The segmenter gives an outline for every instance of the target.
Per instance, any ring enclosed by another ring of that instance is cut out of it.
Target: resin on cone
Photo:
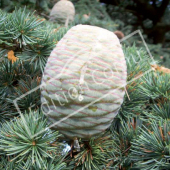
[[[125,59],[119,40],[115,34],[105,29],[94,26],[84,25],[78,25],[71,28],[59,42],[51,53],[50,57],[48,59],[42,80],[41,96],[42,108],[43,112],[47,115],[51,127],[61,132],[66,138],[73,139],[76,137],[86,140],[99,134],[107,129],[110,125],[120,108],[124,98],[127,74],[127,68]]]
[[[56,21],[60,23],[64,24],[68,25],[67,24],[72,22],[74,21],[75,13],[75,8],[72,2],[71,2],[67,0],[61,0],[55,4],[50,13],[50,20],[52,21]]]

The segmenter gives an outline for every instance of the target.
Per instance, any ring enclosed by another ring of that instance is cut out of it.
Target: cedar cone
[[[118,30],[113,33],[116,34],[116,36],[120,39],[124,38],[124,36],[123,32],[122,32]]]

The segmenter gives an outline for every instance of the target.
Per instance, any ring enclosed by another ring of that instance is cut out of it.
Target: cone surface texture
[[[61,0],[55,4],[50,13],[50,20],[53,21],[57,21],[59,23],[65,24],[66,22],[70,23],[74,21],[75,12],[75,8],[72,2],[65,0]]]
[[[127,70],[125,58],[119,41],[115,34],[105,29],[93,26],[85,25],[78,25],[71,28],[59,42],[51,53],[46,65],[42,80],[41,96],[42,108],[43,111],[47,116],[51,126],[55,129],[60,131],[64,136],[70,139],[81,138],[85,140],[95,136],[106,130],[110,125],[120,108],[124,98],[127,74]]]

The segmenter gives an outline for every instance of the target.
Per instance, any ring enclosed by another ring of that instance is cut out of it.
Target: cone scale
[[[52,128],[61,132],[66,138],[73,139],[77,137],[86,140],[99,134],[107,129],[117,114],[120,108],[124,98],[127,74],[127,70],[125,58],[119,41],[115,34],[105,29],[93,26],[85,25],[78,25],[71,28],[59,42],[51,53],[46,65],[42,80],[41,96],[42,108],[43,112],[47,115],[49,121]]]

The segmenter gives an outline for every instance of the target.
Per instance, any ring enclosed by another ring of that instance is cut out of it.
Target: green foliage
[[[25,162],[20,162],[8,161],[9,158],[10,160],[10,157],[1,157],[0,167],[1,169],[16,170],[30,170],[28,169],[33,170],[63,170],[66,166],[67,165],[63,162],[63,156],[59,157],[54,155],[53,158],[47,158],[47,160],[44,160],[44,164],[45,166],[40,168],[35,164],[36,165],[32,165],[32,163],[30,159],[29,159]]]
[[[133,45],[132,47],[128,47],[124,46],[124,52],[126,59],[128,76],[127,77],[127,85],[126,87],[127,93],[125,94],[124,101],[121,108],[119,113],[118,118],[120,117],[124,119],[126,119],[129,115],[130,114],[132,116],[142,114],[143,107],[144,109],[145,107],[145,103],[149,101],[149,97],[146,95],[142,94],[142,89],[139,87],[143,87],[143,82],[142,78],[146,73],[147,72],[151,70],[151,68],[150,64],[152,61],[152,60],[148,55],[142,48],[140,49],[136,47]]]
[[[136,162],[136,167],[137,167],[142,170],[147,170],[154,169],[152,170],[161,169],[169,169],[170,167],[169,158],[170,160],[169,142],[170,144],[170,133],[169,135],[170,130],[170,126],[169,121],[166,121],[160,120],[158,125],[156,121],[152,121],[151,124],[151,128],[149,129],[145,126],[142,130],[141,128],[141,133],[132,143],[132,150],[131,148],[132,154],[132,160]]]
[[[170,56],[169,58],[170,50],[169,46],[167,43],[167,47],[162,47],[162,44],[155,44],[157,45],[153,44],[148,44],[148,46],[153,57],[158,61],[159,61],[160,65],[164,65],[166,67],[170,68]]]
[[[82,142],[80,140],[81,150],[76,156],[75,154],[74,158],[68,163],[68,165],[66,169],[73,169],[75,168],[79,170],[86,170],[86,169],[90,170],[97,169],[95,170],[100,170],[105,169],[108,165],[109,161],[112,159],[113,155],[113,151],[112,142],[113,142],[110,136],[108,135],[106,136],[103,134],[95,138],[91,138],[90,141],[86,141]],[[70,159],[70,156],[68,155],[69,158],[66,159]]]
[[[14,7],[22,6],[22,7],[26,6],[30,9],[36,9],[41,12],[43,11],[48,12],[49,10],[50,0],[1,0],[0,3],[0,8],[4,8],[3,9],[9,12],[13,11],[16,8]]]
[[[89,13],[94,16],[95,16],[99,19],[104,19],[105,17],[105,19],[109,18],[109,16],[107,12],[106,13],[106,8],[102,5],[101,5],[99,1],[95,0],[90,0],[92,1],[86,0],[82,0],[77,2],[76,0],[72,0],[73,3],[75,3],[75,8],[77,13],[82,14],[89,14]]]
[[[77,14],[75,17],[74,25],[81,24],[87,25],[91,25],[101,27],[107,29],[111,31],[115,31],[117,26],[117,24],[110,20],[109,19],[105,20],[98,19],[97,17],[93,16],[90,15],[89,18],[85,18],[85,16],[80,14]]]
[[[59,27],[59,25],[48,22],[41,18],[34,16],[34,13],[27,12],[26,8],[20,9],[14,11],[10,14],[4,12],[0,10],[0,17],[1,15],[0,24],[0,87],[0,99],[1,107],[0,105],[1,114],[0,112],[1,121],[8,120],[19,113],[14,105],[13,100],[18,98],[17,103],[19,108],[22,112],[29,111],[29,108],[36,109],[40,106],[40,91],[38,88],[34,93],[26,94],[26,93],[40,85],[41,81],[42,72],[46,63],[47,59],[51,52],[54,47],[67,31],[68,29],[63,27]],[[13,51],[15,56],[18,58],[16,62],[11,62],[8,58],[8,51]],[[25,93],[25,97],[19,99],[20,96],[24,95]]]
[[[20,8],[19,10],[15,10],[10,16],[8,21],[6,22],[10,23],[8,29],[6,29],[9,33],[11,37],[17,41],[19,44],[21,48],[22,44],[26,45],[28,44],[35,43],[34,39],[35,40],[37,38],[41,39],[42,37],[42,35],[41,34],[37,34],[37,31],[40,31],[40,27],[38,26],[43,22],[39,20],[37,22],[37,18],[33,17],[34,13],[33,12],[30,16],[29,12],[28,14],[25,13],[25,9],[23,10]]]
[[[5,60],[3,61],[5,62],[0,63],[0,93],[2,98],[2,96],[6,97],[14,92],[15,88],[18,84],[17,85],[18,80],[19,80],[25,77],[24,72],[21,71],[23,71],[23,67],[20,62],[15,62],[13,65],[11,61]],[[22,74],[19,73],[24,73]]]
[[[58,154],[59,155],[62,150],[60,146],[56,141],[58,137],[59,137],[58,132],[53,132],[50,130],[46,130],[47,126],[46,120],[44,120],[42,115],[37,112],[30,112],[29,114],[21,115],[21,118],[16,118],[12,121],[10,122],[6,122],[2,124],[0,139],[1,147],[0,145],[0,150],[6,151],[7,155],[11,155],[13,156],[11,160],[12,161],[22,162],[21,161],[25,162],[29,161],[29,163],[38,167],[39,168],[45,167],[44,161],[48,158],[53,158],[52,153],[56,155]]]
[[[22,10],[21,7],[19,10],[15,10],[12,14],[7,14],[1,11],[0,12],[2,16],[2,22],[0,22],[1,25],[0,30],[0,50],[2,50],[0,53],[0,57],[2,57],[7,50],[13,50],[17,57],[24,61],[28,61],[30,64],[35,63],[34,66],[35,68],[39,67],[43,71],[45,65],[48,57],[58,41],[63,33],[66,33],[67,29],[63,28],[62,27],[60,31],[56,31],[55,32],[54,27],[60,27],[57,25],[49,25],[45,23],[44,24],[44,19],[40,18],[34,16],[34,13],[30,14],[31,13],[26,12],[26,9]]]
[[[4,100],[3,102],[1,98],[0,100],[0,123],[5,122],[3,121],[8,120],[14,116],[15,114],[10,113],[10,107]]]
[[[161,99],[158,104],[154,104],[152,107],[151,111],[148,115],[148,113],[145,114],[147,114],[149,118],[154,119],[158,121],[161,119],[168,120],[170,120],[170,106],[169,108],[170,104],[170,101],[166,101],[162,102]]]
[[[17,105],[22,113],[26,111],[28,112],[30,108],[36,110],[39,106],[40,108],[40,90],[39,88],[31,93],[31,89],[32,90],[38,87],[39,87],[40,83],[40,78],[31,78],[29,77],[24,80],[19,80],[18,83],[18,88],[16,88],[14,93],[7,98],[6,97],[6,101],[7,103],[12,105],[13,103],[14,100],[17,99]],[[17,114],[18,111],[16,111],[16,105],[15,107],[14,104],[12,108],[11,106],[12,112]],[[20,96],[25,95],[22,97]]]
[[[28,64],[24,64],[24,63],[20,61],[17,61],[12,64],[12,62],[6,59],[4,59],[0,64],[0,93],[1,95],[0,99],[1,105],[0,109],[2,110],[1,115],[3,116],[1,120],[10,118],[13,116],[18,114],[18,112],[15,107],[13,101],[14,100],[24,94],[37,87],[40,83],[41,78],[38,76],[41,76],[41,72],[40,70],[36,70],[33,66],[31,68]],[[31,106],[34,105],[36,106],[32,108],[38,108],[36,107],[40,104],[40,91],[39,89],[32,93],[29,94],[17,101],[18,106],[22,112],[27,110],[27,112]]]
[[[139,133],[139,126],[140,128],[142,124],[142,120],[141,120],[137,117],[135,118],[132,117],[128,118],[128,121],[121,120],[120,125],[119,123],[119,128],[118,130],[114,121],[113,124],[110,129],[111,133],[113,137],[113,157],[109,164],[110,169],[112,169],[116,170],[120,167],[124,168],[125,169],[129,169],[134,162],[131,159],[131,153],[132,141],[136,138]]]
[[[113,21],[111,19],[106,11],[106,9],[104,5],[101,5],[99,1],[95,0],[90,0],[92,1],[87,0],[75,1],[77,0],[72,0],[75,6],[76,12],[75,20],[74,23],[75,25],[80,24],[91,25],[98,26],[104,28],[105,28],[111,31],[115,31],[116,29],[117,24]]]
[[[157,72],[155,72],[153,73],[147,74],[142,77],[143,84],[139,87],[141,88],[141,93],[142,93],[147,96],[151,98],[152,99],[158,99],[165,98],[170,100],[170,83],[169,79],[170,81],[170,76],[169,74],[165,74]]]

